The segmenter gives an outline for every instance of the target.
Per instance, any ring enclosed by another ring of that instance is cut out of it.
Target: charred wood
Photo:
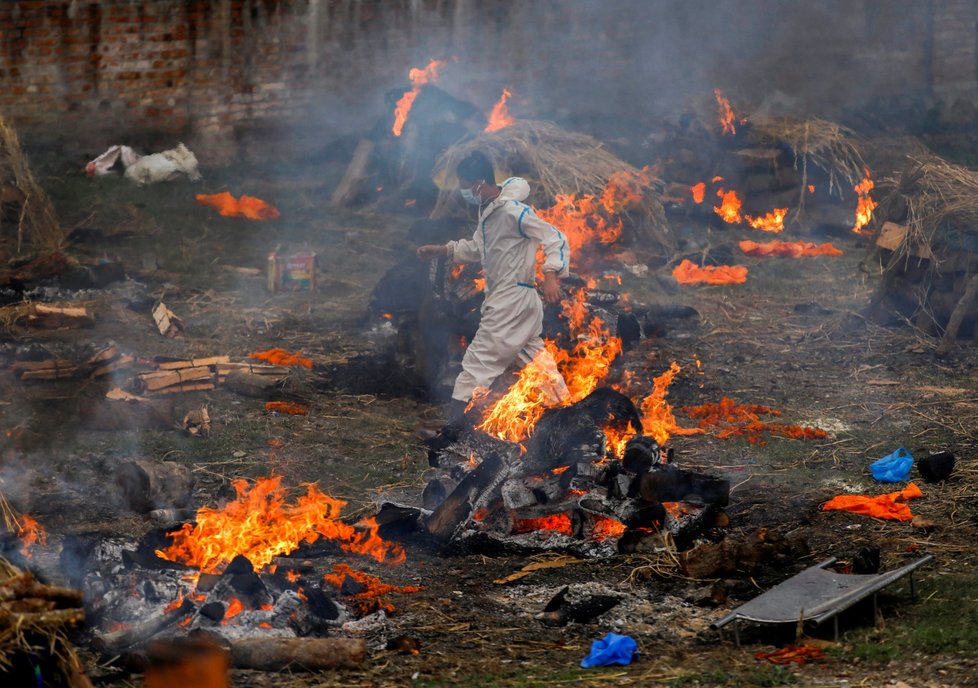
[[[651,471],[639,476],[637,491],[646,502],[683,501],[701,505],[726,506],[729,502],[730,481],[678,468],[671,465],[658,465]]]
[[[161,613],[145,621],[117,631],[105,633],[95,639],[93,643],[97,650],[104,654],[115,654],[122,650],[133,647],[150,639],[159,633],[182,620],[194,611],[195,605],[191,600],[184,600],[180,606],[168,612]]]
[[[145,460],[138,460],[121,465],[116,471],[115,482],[127,507],[139,514],[173,507],[178,508],[186,507],[191,500],[194,482],[190,467],[169,461],[157,462]]]
[[[498,453],[487,455],[479,466],[468,474],[445,500],[431,515],[426,524],[427,531],[436,538],[443,540],[449,540],[460,526],[466,522],[480,503],[505,480],[509,472],[508,467]]]

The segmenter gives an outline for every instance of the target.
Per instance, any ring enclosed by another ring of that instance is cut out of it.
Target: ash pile
[[[601,387],[574,405],[546,410],[529,439],[523,444],[496,439],[464,422],[445,426],[438,435],[427,441],[429,464],[436,470],[420,497],[420,506],[390,501],[383,504],[377,518],[382,536],[419,532],[463,551],[522,554],[558,550],[581,557],[600,557],[662,545],[665,538],[683,550],[700,538],[722,539],[724,533],[717,525],[722,508],[729,503],[729,480],[683,469],[671,462],[672,452],[663,450],[653,437],[643,435],[640,417],[632,401],[612,388]],[[628,437],[619,451],[608,437]]]

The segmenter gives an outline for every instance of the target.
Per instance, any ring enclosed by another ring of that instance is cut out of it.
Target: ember
[[[624,524],[612,518],[606,517],[598,517],[595,522],[593,528],[593,537],[597,540],[601,540],[609,538],[617,538],[624,534],[627,528]]]
[[[412,68],[409,72],[409,78],[412,84],[411,90],[405,92],[396,104],[394,114],[394,121],[391,132],[397,137],[401,136],[403,128],[407,121],[411,109],[415,100],[420,92],[422,86],[437,79],[439,69],[444,65],[444,61],[432,60],[424,69]]]
[[[195,198],[200,203],[214,208],[224,217],[244,217],[251,220],[262,221],[276,219],[280,216],[279,210],[261,199],[243,194],[239,199],[235,199],[228,191],[217,194],[210,195],[198,194]]]
[[[738,224],[743,221],[740,212],[742,201],[734,190],[726,191],[721,187],[716,193],[717,197],[721,199],[721,206],[714,206],[714,212],[722,218],[724,222],[732,224]]]
[[[746,282],[748,271],[747,266],[698,266],[685,258],[673,271],[673,277],[681,284],[709,284],[713,285],[738,284]]]
[[[694,407],[684,407],[683,411],[690,417],[699,421],[700,428],[717,427],[716,436],[722,439],[734,436],[744,436],[749,443],[764,446],[766,442],[763,436],[766,433],[793,439],[824,439],[829,435],[821,429],[760,420],[761,415],[781,416],[781,412],[762,405],[752,404],[739,404],[729,397],[722,397],[719,403],[710,403]]]
[[[259,479],[252,487],[243,479],[233,482],[238,497],[220,510],[204,507],[198,510],[195,524],[184,524],[180,530],[170,533],[174,543],[165,549],[156,551],[157,556],[198,568],[206,573],[219,573],[236,556],[244,554],[257,570],[269,564],[274,556],[289,554],[303,542],[313,543],[321,537],[336,541],[343,550],[370,556],[379,562],[402,563],[406,556],[399,545],[382,540],[377,534],[377,522],[365,522],[366,530],[356,528],[339,520],[339,513],[346,502],[328,497],[311,484],[306,485],[306,494],[297,498],[294,504],[288,504],[286,491],[281,484],[281,477]]]
[[[311,360],[303,357],[298,353],[291,353],[279,348],[269,349],[269,350],[251,353],[249,357],[267,362],[274,365],[291,366],[300,366],[308,369],[312,369],[314,364]],[[385,317],[391,314],[384,314]]]
[[[335,564],[331,573],[324,575],[324,583],[328,584],[340,591],[343,596],[360,603],[360,613],[368,613],[378,608],[390,613],[395,611],[394,605],[384,600],[383,596],[392,593],[399,593],[406,594],[418,592],[424,588],[416,586],[396,586],[382,582],[380,578],[354,569],[345,564]],[[345,584],[348,579],[355,582],[361,590],[348,595],[344,593]]]
[[[516,519],[513,526],[513,534],[527,533],[540,530],[553,531],[570,536],[574,533],[570,516],[564,513],[560,513],[538,518]]]
[[[295,402],[281,401],[270,401],[265,403],[265,409],[272,412],[283,413],[291,415],[308,415],[309,410],[307,405]]]
[[[760,257],[775,256],[788,256],[793,258],[810,257],[826,255],[831,256],[839,256],[844,254],[830,243],[816,244],[812,242],[789,242],[775,241],[758,243],[746,240],[738,243],[741,251],[748,255]]]
[[[853,188],[857,194],[857,204],[855,222],[853,228],[853,232],[859,234],[863,233],[863,228],[868,224],[872,217],[873,210],[877,207],[878,203],[872,199],[870,193],[874,187],[874,183],[871,178],[868,168],[864,168],[865,178]]]
[[[487,132],[493,132],[509,126],[513,124],[514,119],[509,113],[507,106],[507,100],[513,95],[509,89],[504,88],[499,100],[494,106],[488,118],[488,123],[484,131]]]

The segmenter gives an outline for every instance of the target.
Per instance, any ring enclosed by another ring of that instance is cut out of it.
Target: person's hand
[[[546,303],[552,305],[559,304],[561,297],[559,279],[555,273],[549,272],[544,274],[543,289],[543,298]]]
[[[424,245],[419,247],[416,251],[418,258],[423,261],[431,260],[440,256],[447,256],[448,251],[446,245]]]

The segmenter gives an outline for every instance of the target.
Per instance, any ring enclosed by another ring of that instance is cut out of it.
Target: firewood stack
[[[71,688],[90,688],[91,684],[79,658],[65,634],[83,624],[85,615],[82,605],[82,594],[77,590],[46,585],[34,579],[32,573],[22,571],[5,559],[0,558],[0,669],[5,677],[5,685],[40,685],[43,677],[43,685],[62,685]]]

